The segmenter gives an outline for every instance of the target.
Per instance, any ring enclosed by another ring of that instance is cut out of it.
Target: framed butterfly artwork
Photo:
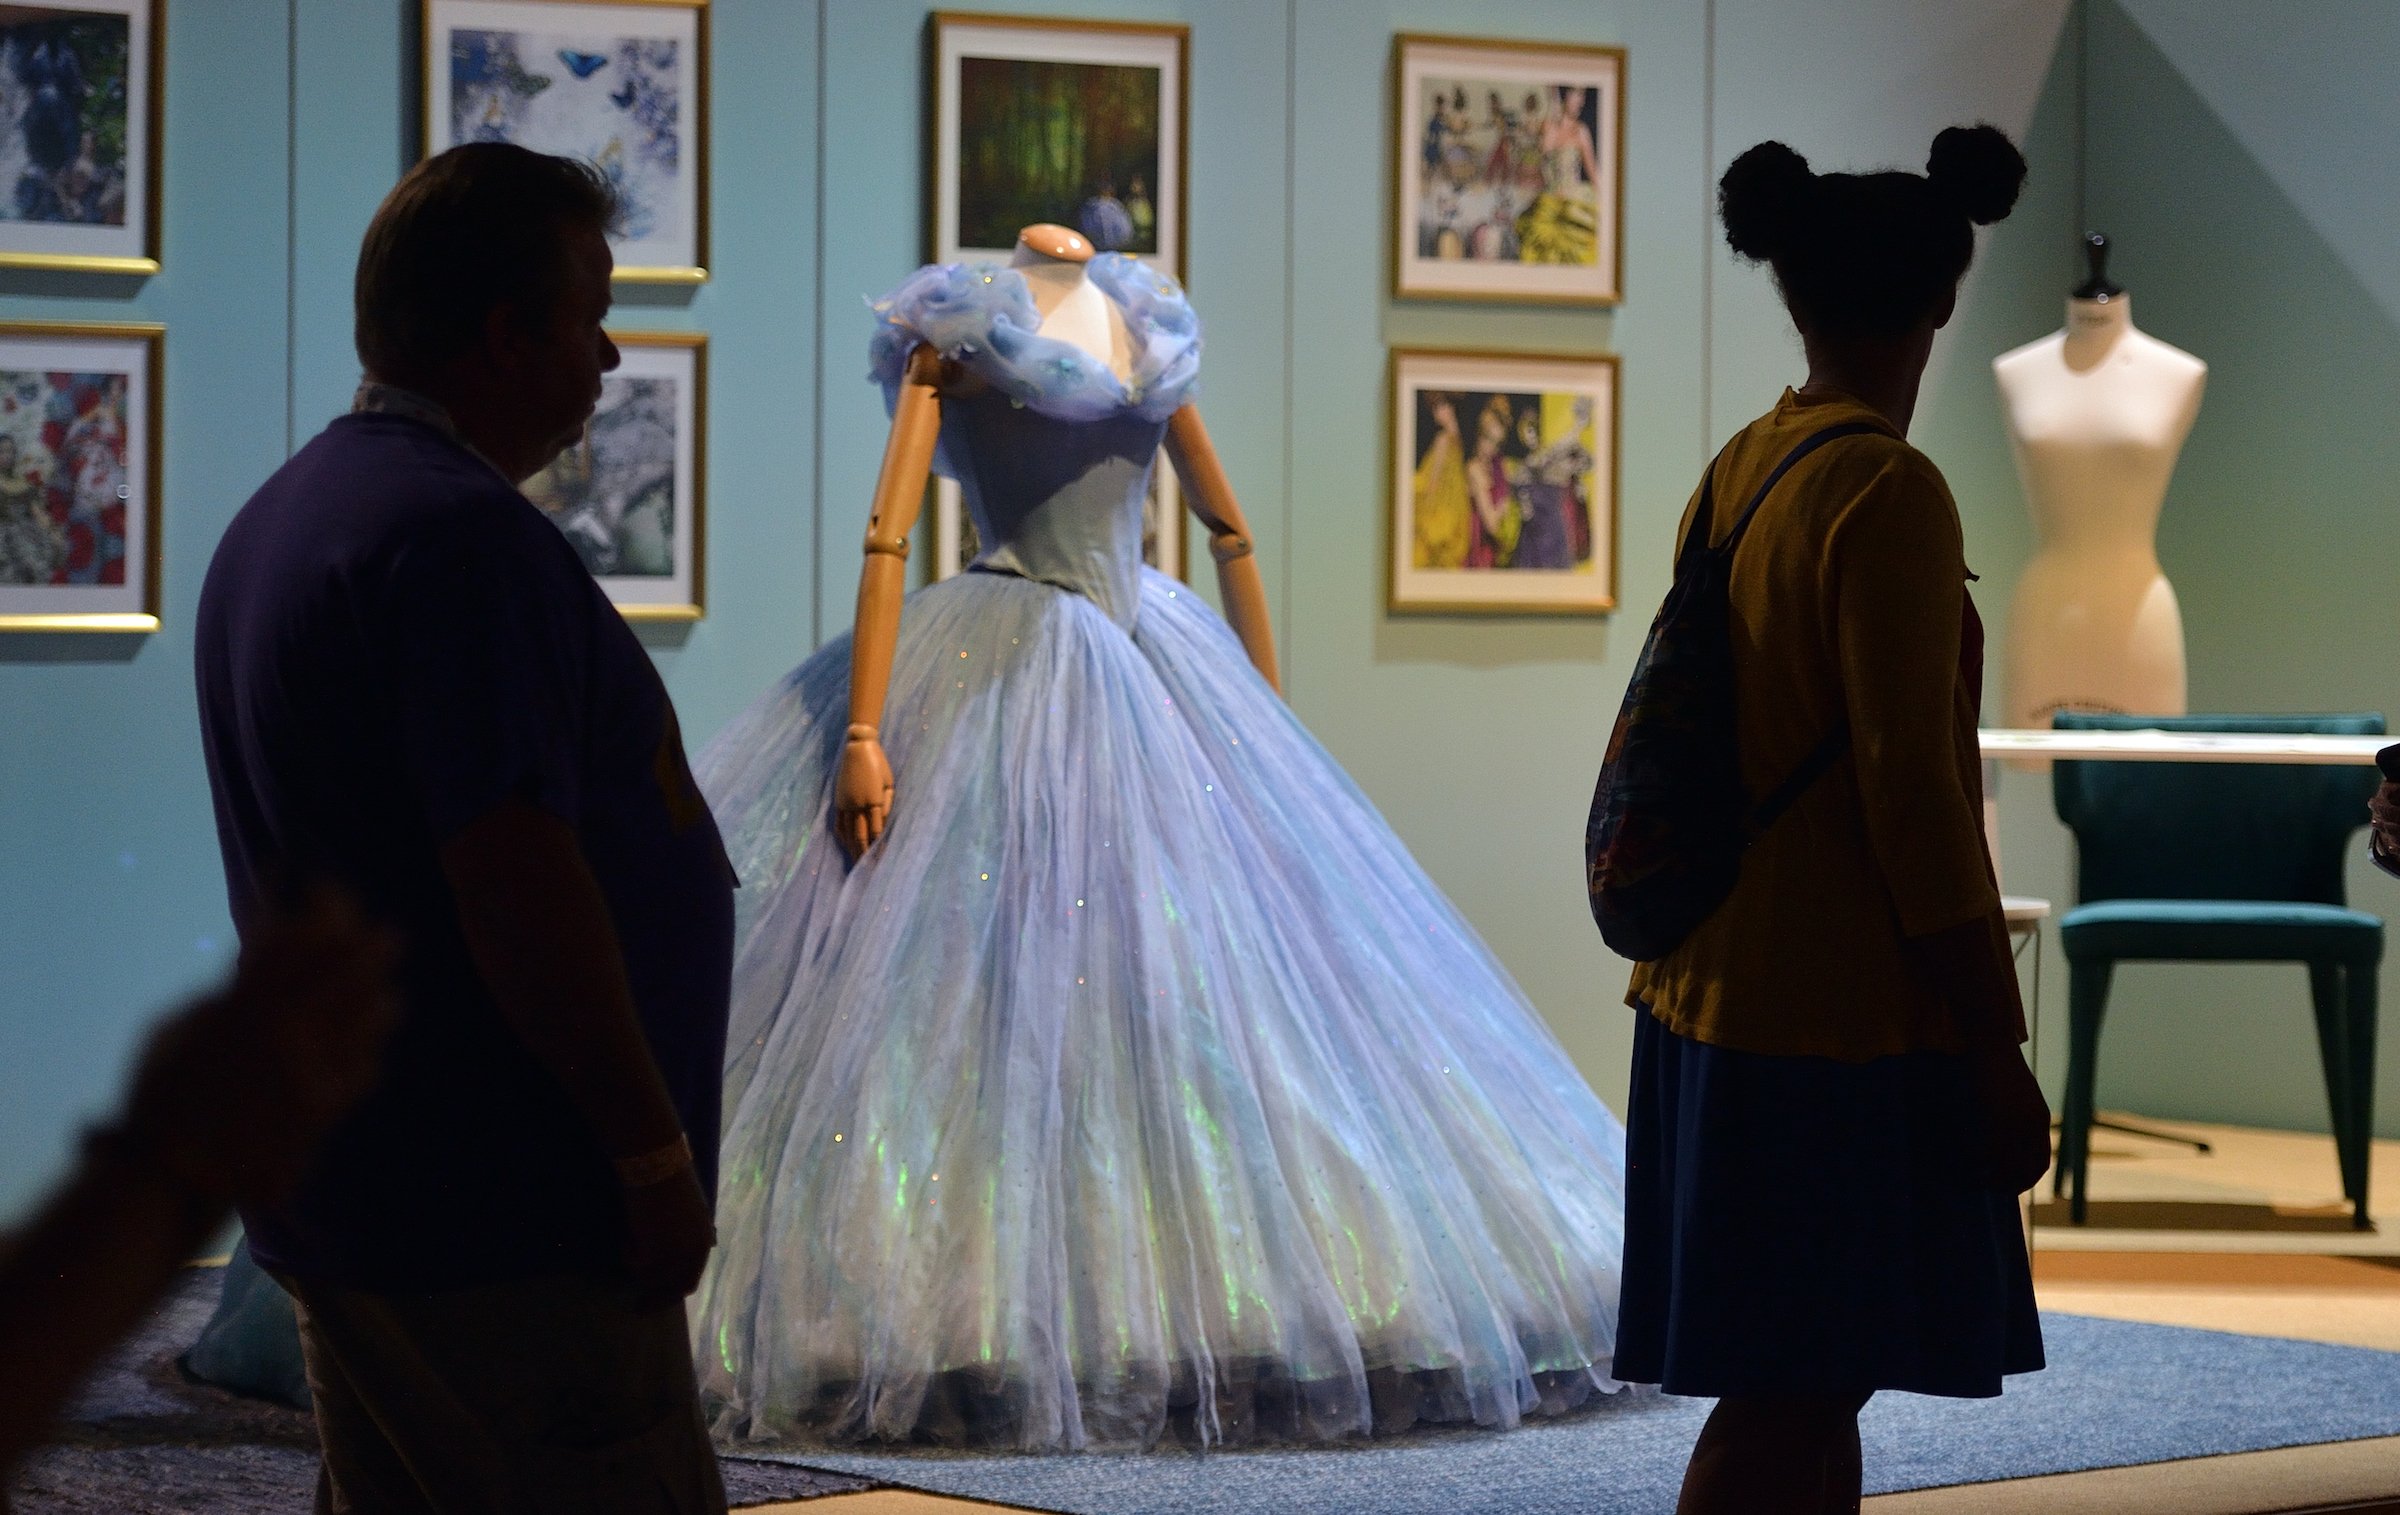
[[[113,274],[148,274],[158,272],[164,0],[20,0],[0,6],[0,266]]]
[[[697,285],[707,279],[707,98],[708,0],[423,0],[423,150],[427,156],[471,141],[501,141],[589,162],[601,171],[618,194],[621,215],[610,239],[619,282]]]

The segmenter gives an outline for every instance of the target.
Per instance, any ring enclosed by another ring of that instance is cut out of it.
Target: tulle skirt
[[[1004,574],[970,571],[909,598],[882,731],[897,786],[888,831],[854,867],[829,833],[832,772],[847,726],[848,639],[823,647],[711,743],[698,764],[742,879],[717,1252],[693,1309],[704,1393],[720,1436],[736,1442],[922,1441],[1029,1448],[1354,1438],[1439,1420],[1505,1427],[1610,1389],[1623,1207],[1623,1134],[1504,971],[1352,783],[1251,668],[1226,624],[1184,586],[1145,570],[1137,629],[1129,632],[1080,595]]]

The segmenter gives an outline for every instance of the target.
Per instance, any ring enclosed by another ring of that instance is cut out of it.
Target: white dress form
[[[2155,530],[2175,463],[2199,410],[2207,369],[2202,361],[2134,329],[2128,296],[2104,279],[2105,239],[2094,237],[2094,279],[2069,300],[2066,329],[2000,356],[1994,363],[2007,427],[2035,529],[2036,549],[2017,586],[2008,626],[2004,721],[2011,727],[2046,727],[2059,710],[2178,715],[2186,710],[2186,667],[2178,601],[2156,558]]]

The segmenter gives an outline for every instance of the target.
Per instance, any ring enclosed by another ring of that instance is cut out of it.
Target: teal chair
[[[2343,1186],[2358,1228],[2367,1229],[2368,1156],[2373,1126],[2377,971],[2383,948],[2383,922],[2345,906],[2345,862],[2379,779],[2373,767],[2126,761],[2060,761],[2053,771],[2054,808],[2077,839],[2078,905],[2061,919],[2061,939],[2070,974],[2070,1053],[2057,1171],[2071,1186],[2070,1218],[2084,1223],[2099,1036],[2114,968],[2125,961],[2268,961],[2306,964]],[[2381,715],[2135,717],[2059,714],[2056,729],[2382,735],[2387,727]]]

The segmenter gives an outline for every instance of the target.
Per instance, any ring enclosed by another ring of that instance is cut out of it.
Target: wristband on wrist
[[[687,1137],[679,1133],[673,1142],[648,1152],[614,1159],[613,1164],[621,1185],[628,1188],[642,1188],[665,1181],[692,1165],[694,1158]]]

